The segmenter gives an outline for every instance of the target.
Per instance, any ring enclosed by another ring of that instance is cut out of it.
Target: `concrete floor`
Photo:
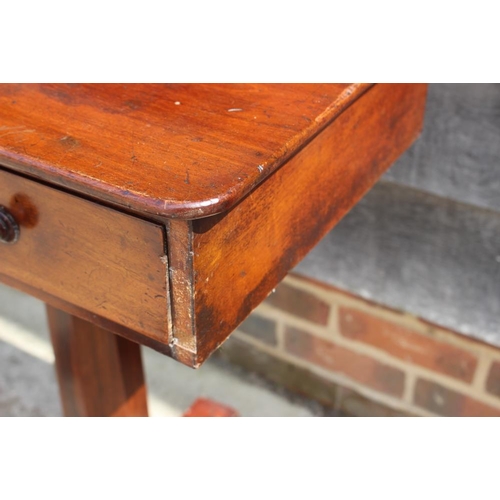
[[[0,284],[0,416],[61,416],[61,410],[54,368],[54,357],[46,324],[44,306],[40,301]],[[151,416],[179,416],[199,397],[208,397],[235,408],[242,416],[314,416],[314,409],[306,404],[299,404],[276,392],[271,386],[262,383],[218,361],[210,360],[199,369],[195,371],[147,348],[142,348],[148,387],[148,403]]]

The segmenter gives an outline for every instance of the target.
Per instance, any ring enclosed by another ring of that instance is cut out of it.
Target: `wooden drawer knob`
[[[11,213],[10,213],[6,207],[0,205],[0,243],[15,243],[19,238],[20,233],[20,229],[18,224]]]

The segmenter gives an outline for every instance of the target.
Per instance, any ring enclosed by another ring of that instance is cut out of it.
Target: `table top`
[[[370,84],[54,84],[2,84],[0,88],[0,163],[41,180],[142,213],[189,219],[201,218],[228,210],[279,167],[368,89]]]

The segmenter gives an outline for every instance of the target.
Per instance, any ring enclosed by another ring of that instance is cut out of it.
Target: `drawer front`
[[[122,213],[7,172],[0,169],[0,203],[19,225],[19,237],[15,243],[0,243],[0,279],[11,285],[26,285],[41,298],[53,297],[118,324],[163,342],[168,340],[167,273],[164,232],[161,226]]]

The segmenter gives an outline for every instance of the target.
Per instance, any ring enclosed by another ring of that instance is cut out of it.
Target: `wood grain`
[[[167,232],[170,245],[168,249],[169,253],[169,279],[171,286],[170,300],[172,324],[170,342],[173,356],[179,361],[189,366],[196,366],[196,340],[194,328],[194,301],[192,245],[193,234],[191,221],[179,220],[168,220],[167,225]]]
[[[0,244],[0,274],[11,278],[14,287],[18,281],[38,291],[61,299],[80,308],[165,343],[168,337],[167,271],[163,229],[158,225],[138,219],[23,178],[0,170],[0,204],[8,207],[21,227],[19,241],[13,245]]]
[[[371,86],[364,84],[243,84],[239,85],[199,84],[184,85],[120,84],[79,85],[47,84],[22,85],[4,84],[0,86],[0,163],[56,185],[144,214],[186,218],[202,217],[227,210],[267,177]]]
[[[64,414],[68,416],[88,416],[92,417],[117,416],[148,416],[145,384],[141,357],[140,346],[121,337],[117,336],[90,323],[48,306],[47,312],[56,362],[56,368]]]
[[[190,366],[199,366],[270,292],[292,267],[350,210],[390,164],[414,141],[421,129],[426,95],[425,84],[323,85],[64,86],[60,85],[0,86],[0,121],[0,161],[24,175],[54,183],[58,190],[0,170],[0,203],[9,207],[21,222],[21,238],[14,246],[0,246],[0,276],[70,312],[134,340],[142,341]],[[140,214],[140,218],[123,214],[119,210]],[[60,188],[85,195],[85,200]]]
[[[193,221],[193,240],[194,326],[197,343],[197,364],[206,359],[269,293],[276,285],[365,193],[400,154],[414,141],[421,129],[426,93],[426,85],[375,85],[357,103],[346,110],[327,128],[262,185],[226,214]]]

